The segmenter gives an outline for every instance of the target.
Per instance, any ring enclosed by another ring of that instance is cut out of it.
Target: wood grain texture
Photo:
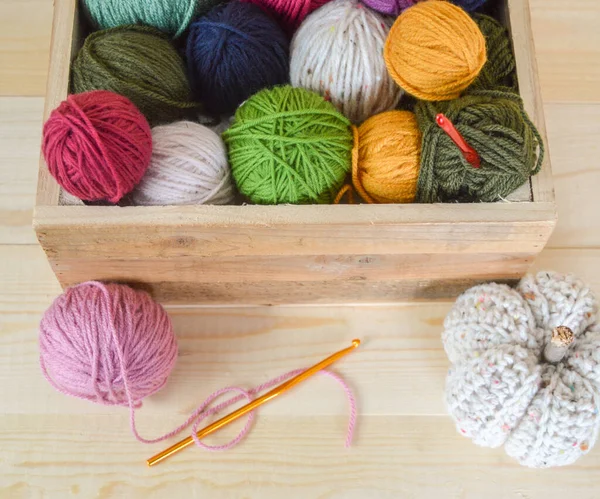
[[[32,227],[32,215],[35,198],[35,181],[37,177],[37,160],[39,156],[42,122],[43,98],[21,97],[0,97],[0,149],[1,153],[0,166],[0,243],[15,244],[35,244],[36,240]]]
[[[276,499],[291,497],[318,499],[352,499],[441,498],[564,499],[565,490],[579,499],[593,499],[600,465],[600,457],[596,454],[589,455],[576,466],[553,471],[551,480],[547,472],[535,472],[517,467],[499,450],[480,449],[459,436],[447,419],[431,418],[366,417],[362,419],[355,446],[349,450],[343,448],[344,418],[295,418],[291,421],[281,417],[259,416],[253,432],[235,452],[213,454],[191,448],[159,468],[147,469],[143,463],[149,452],[161,446],[144,446],[132,440],[128,432],[126,417],[116,415],[101,419],[92,416],[0,417],[0,431],[5,445],[7,473],[0,477],[0,496],[15,499],[34,497],[94,497],[100,499],[161,499],[165,497]],[[154,418],[146,422],[144,430],[149,433],[174,423],[172,418]],[[31,428],[47,431],[48,436],[41,443],[27,436]],[[71,449],[103,448],[101,454]],[[27,450],[20,450],[21,443],[27,443]]]
[[[519,90],[526,111],[536,126],[542,138],[543,143],[547,144],[545,116],[538,75],[538,69],[535,45],[531,25],[531,20],[529,0],[508,0],[506,4],[516,63],[516,68],[519,84]],[[536,202],[554,202],[554,192],[550,156],[546,153],[540,172],[531,179],[531,191],[532,199]]]
[[[48,49],[52,24],[49,21],[52,15],[53,6],[50,0],[1,0],[0,5],[0,96],[44,96],[46,87],[46,77],[49,53]]]
[[[593,103],[600,103],[600,32],[597,28],[600,24],[600,11],[597,0],[530,0],[532,12],[532,26],[535,38],[537,56],[543,97],[546,102]]]
[[[549,243],[549,247],[570,248],[584,247],[591,248],[600,248],[600,219],[597,215],[600,211],[600,198],[598,189],[600,185],[600,105],[578,104],[551,104],[546,106],[550,148],[552,154],[557,204],[559,215],[558,225]]]
[[[77,0],[54,0],[54,6],[52,24],[52,34],[50,46],[50,58],[48,72],[48,81],[45,98],[44,120],[48,118],[52,110],[58,106],[67,96],[68,92],[70,72],[70,63],[75,54],[75,48],[79,41],[79,13]],[[44,160],[40,157],[36,205],[57,205],[60,197],[60,188],[49,172]]]

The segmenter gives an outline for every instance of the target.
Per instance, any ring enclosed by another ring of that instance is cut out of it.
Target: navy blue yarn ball
[[[470,12],[475,10],[483,5],[488,0],[451,0],[452,2],[453,3],[461,7],[465,10]]]
[[[233,111],[248,98],[264,88],[287,83],[289,79],[289,41],[282,29],[273,19],[258,6],[234,0],[214,8],[206,15],[197,19],[191,24],[187,44],[187,57],[188,73],[192,90],[210,113],[228,113]]]

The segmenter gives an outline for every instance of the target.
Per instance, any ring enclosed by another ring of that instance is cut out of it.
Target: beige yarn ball
[[[348,118],[355,123],[360,123],[375,114],[396,108],[403,91],[396,85],[387,70],[383,56],[383,50],[391,23],[389,19],[369,9],[356,0],[333,0],[310,14],[301,25],[293,38],[290,49],[290,77],[292,85],[317,92],[330,101]]]
[[[493,283],[474,287],[459,297],[444,323],[443,343],[452,365],[446,380],[446,398],[448,410],[460,432],[482,447],[498,447],[504,445],[506,453],[527,467],[542,468],[572,464],[594,446],[600,429],[600,330],[598,323],[598,303],[590,289],[576,277],[550,272],[541,272],[536,275],[525,276],[515,291],[507,286]]]
[[[152,128],[153,150],[150,165],[143,179],[133,192],[131,198],[134,205],[166,205],[229,204],[234,201],[235,192],[229,167],[224,143],[216,133],[203,125],[186,121],[182,121]]]

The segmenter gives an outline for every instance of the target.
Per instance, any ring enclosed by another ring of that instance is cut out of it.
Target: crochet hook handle
[[[436,122],[441,129],[445,132],[460,150],[463,156],[469,164],[470,163],[474,168],[480,168],[481,164],[480,158],[476,150],[468,144],[464,138],[449,119],[443,114],[441,113],[436,115]]]
[[[270,391],[233,412],[214,422],[196,433],[199,439],[207,436],[230,423],[249,413],[261,405],[273,399],[332,364],[352,351],[360,345],[360,339],[354,339],[349,347],[339,351],[306,370],[289,380],[276,387]],[[194,439],[190,436],[147,460],[147,465],[151,467],[157,464],[194,443]]]

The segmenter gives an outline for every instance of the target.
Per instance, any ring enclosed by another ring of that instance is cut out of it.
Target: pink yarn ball
[[[384,14],[396,16],[400,14],[404,10],[410,7],[420,0],[362,0],[363,3],[373,9]]]
[[[129,99],[103,89],[69,96],[51,114],[44,126],[42,150],[51,174],[65,190],[85,201],[105,200],[115,203],[134,188],[143,176],[149,164],[152,151],[152,139],[150,127],[145,117]]]
[[[298,27],[307,15],[331,0],[243,0],[263,7],[267,11],[273,14],[275,18],[279,21],[282,27],[291,35]]]
[[[146,293],[123,285],[87,282],[68,289],[56,299],[45,313],[40,325],[39,338],[41,368],[46,378],[59,392],[104,405],[139,406],[143,398],[155,393],[165,385],[176,361],[178,349],[171,322],[165,310]]]

